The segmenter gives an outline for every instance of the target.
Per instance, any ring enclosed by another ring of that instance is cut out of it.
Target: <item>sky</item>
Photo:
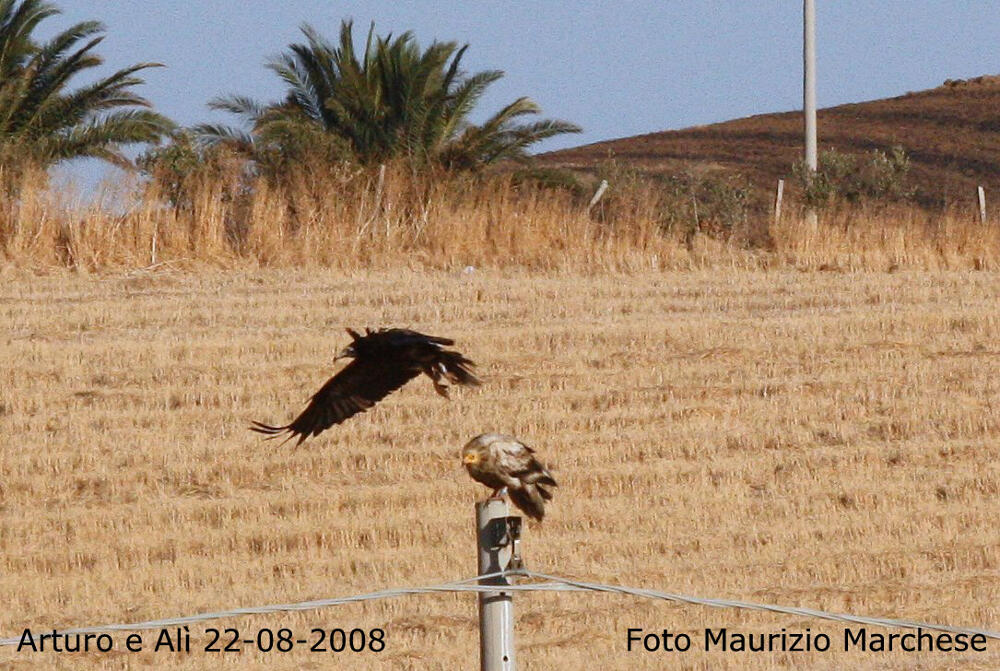
[[[470,44],[462,63],[468,72],[499,68],[507,74],[486,93],[472,120],[481,120],[523,94],[541,104],[544,117],[566,119],[583,127],[584,133],[550,139],[535,149],[546,150],[772,112],[802,109],[802,2],[795,0],[574,0],[522,0],[447,2],[440,0],[265,0],[124,0],[115,2],[54,0],[64,13],[43,23],[38,32],[42,38],[81,20],[101,20],[107,27],[107,37],[97,50],[107,61],[98,75],[141,61],[157,61],[167,67],[143,72],[147,83],[136,90],[181,125],[234,120],[205,107],[217,95],[237,93],[268,101],[282,97],[281,81],[263,65],[291,43],[303,40],[299,27],[306,22],[331,39],[337,38],[341,19],[354,18],[356,37],[362,40],[373,20],[378,34],[412,32],[423,48],[435,40]],[[994,0],[817,0],[817,99],[820,107],[887,97],[941,85],[944,80],[1000,73],[1000,4]],[[61,177],[92,186],[106,171],[89,160],[61,169]]]

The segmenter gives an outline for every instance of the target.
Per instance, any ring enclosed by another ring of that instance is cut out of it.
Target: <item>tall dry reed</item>
[[[89,199],[52,186],[44,173],[28,172],[0,195],[0,263],[8,267],[38,269],[66,267],[85,272],[150,266],[281,267],[331,267],[343,269],[406,267],[453,269],[475,266],[577,271],[675,269],[719,266],[860,269],[887,270],[900,267],[989,269],[999,267],[1000,230],[953,214],[932,214],[916,208],[875,209],[856,207],[825,212],[816,227],[806,226],[795,212],[770,225],[763,213],[744,227],[766,232],[751,249],[745,232],[733,231],[724,239],[694,227],[676,230],[668,213],[675,204],[651,183],[612,184],[607,200],[588,212],[586,195],[519,180],[510,175],[448,177],[416,172],[399,165],[369,170],[345,168],[294,171],[279,180],[251,179],[232,171],[184,184],[183,197],[169,196],[154,183],[136,178],[125,183],[105,184]]]

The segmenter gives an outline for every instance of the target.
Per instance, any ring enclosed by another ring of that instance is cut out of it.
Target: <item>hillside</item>
[[[818,113],[819,150],[832,148],[846,152],[862,152],[902,145],[912,159],[911,178],[924,204],[948,204],[969,202],[977,184],[1000,196],[1000,76],[987,76],[966,80],[949,80],[937,88],[891,98],[821,109]],[[789,176],[792,165],[802,154],[802,111],[756,115],[721,123],[605,141],[542,155],[544,164],[590,171],[611,155],[645,171],[670,174],[718,169],[742,173],[759,189],[773,190],[777,178]]]

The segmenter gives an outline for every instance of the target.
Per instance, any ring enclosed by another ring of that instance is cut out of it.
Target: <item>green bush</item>
[[[141,172],[155,183],[171,206],[178,211],[193,211],[195,198],[200,188],[209,182],[220,182],[240,171],[232,169],[239,161],[222,148],[206,146],[197,142],[190,132],[181,130],[173,134],[167,144],[149,149],[136,159],[136,164]]]
[[[684,231],[686,235],[702,232],[727,239],[738,226],[746,224],[751,201],[751,189],[746,179],[740,175],[709,174],[700,176],[687,173],[662,178],[668,197],[666,213],[667,226],[672,229]]]
[[[908,184],[910,161],[904,149],[897,145],[888,151],[874,150],[862,155],[846,153],[831,149],[819,153],[817,170],[812,175],[801,160],[793,166],[793,173],[801,186],[805,203],[810,206],[821,208],[843,201],[854,203],[865,201],[896,201],[910,199],[916,191]]]
[[[752,190],[748,180],[741,175],[715,171],[699,173],[691,171],[672,175],[646,174],[611,158],[599,167],[597,178],[608,180],[609,188],[596,215],[604,221],[636,216],[635,208],[637,203],[648,203],[648,211],[655,219],[660,230],[666,235],[675,235],[689,242],[697,232],[721,239],[730,239],[738,230],[746,229],[753,205]]]

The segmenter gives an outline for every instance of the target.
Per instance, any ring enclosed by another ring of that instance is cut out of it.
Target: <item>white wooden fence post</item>
[[[774,207],[774,224],[776,225],[780,223],[784,184],[784,179],[778,179]]]
[[[587,208],[588,211],[594,207],[601,198],[605,192],[608,187],[608,183],[607,180],[602,180],[599,186],[594,195],[590,201]]]
[[[981,185],[977,187],[978,202],[980,223],[985,225],[987,220],[986,213],[986,204],[984,187]]]

